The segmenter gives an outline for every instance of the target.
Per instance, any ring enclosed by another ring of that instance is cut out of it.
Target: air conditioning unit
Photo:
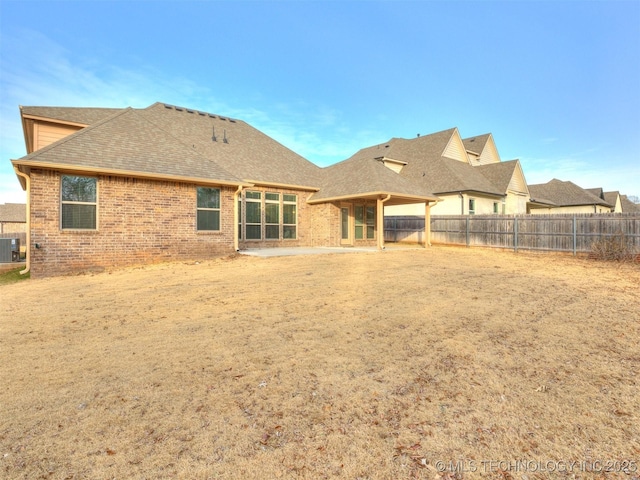
[[[0,263],[6,263],[19,261],[20,257],[20,238],[0,238]]]

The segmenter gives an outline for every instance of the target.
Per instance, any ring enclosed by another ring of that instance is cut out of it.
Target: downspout
[[[388,201],[391,197],[391,194],[387,194],[386,198],[378,198],[377,203],[378,231],[378,250],[382,250],[385,248],[384,245],[384,203]]]
[[[461,215],[464,215],[464,196],[462,192],[459,192],[459,195],[461,199]]]
[[[239,234],[238,230],[239,218],[238,201],[238,197],[241,193],[242,189],[242,185],[239,185],[237,189],[234,193],[233,199],[234,203],[234,224],[233,229],[234,235],[233,233],[234,245],[234,251],[239,252]]]
[[[26,262],[25,269],[19,272],[22,276],[30,271],[31,257],[31,240],[30,217],[30,177],[26,174],[20,171],[17,166],[14,165],[14,170],[17,175],[25,179],[27,197],[26,198]]]

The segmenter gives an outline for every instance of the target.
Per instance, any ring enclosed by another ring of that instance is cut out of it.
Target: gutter
[[[27,195],[26,202],[26,264],[25,269],[19,272],[22,276],[30,271],[31,263],[31,240],[30,217],[30,176],[20,171],[18,167],[14,164],[14,170],[17,175],[25,180],[26,190]]]

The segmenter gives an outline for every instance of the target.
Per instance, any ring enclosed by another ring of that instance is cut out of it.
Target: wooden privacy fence
[[[636,213],[627,214],[565,214],[543,215],[503,215],[431,216],[431,243],[450,244],[472,246],[486,246],[524,250],[556,251],[577,253],[590,251],[595,240],[601,239],[623,234],[629,243],[640,251],[640,214]],[[385,242],[409,242],[416,243],[424,241],[424,217],[418,216],[385,217]]]

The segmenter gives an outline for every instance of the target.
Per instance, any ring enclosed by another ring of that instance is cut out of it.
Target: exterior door
[[[340,243],[342,246],[346,246],[353,245],[352,225],[353,219],[353,206],[350,204],[342,204],[340,210],[340,236],[341,234]]]

